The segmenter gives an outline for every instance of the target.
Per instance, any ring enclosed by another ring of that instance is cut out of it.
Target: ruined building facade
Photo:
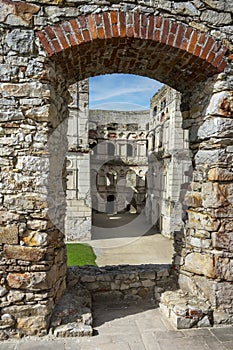
[[[144,210],[147,220],[154,228],[155,233],[160,232],[165,236],[173,238],[174,232],[182,230],[183,224],[182,220],[184,213],[183,198],[189,182],[189,168],[191,164],[189,155],[188,132],[182,129],[182,116],[180,111],[181,97],[179,93],[173,89],[165,86],[151,98],[150,111],[126,111],[88,110],[88,81],[84,81],[70,88],[72,100],[70,107],[70,116],[68,122],[68,130],[69,152],[67,156],[67,197],[66,236],[67,240],[85,241],[91,238],[92,209],[93,211],[111,214],[121,212],[140,213]]]
[[[91,160],[91,179],[92,201],[93,209],[98,212],[111,213],[116,213],[128,211],[132,213],[140,213],[145,204],[146,194],[147,151],[146,126],[149,115],[148,111],[130,112],[95,110],[90,110],[89,121],[92,151]]]
[[[184,205],[183,201],[185,193],[190,182],[191,166],[191,161],[189,151],[188,131],[182,129],[182,115],[180,110],[181,100],[181,96],[179,92],[165,85],[151,98],[149,126],[150,131],[147,136],[148,142],[148,169],[147,182],[148,186],[147,190],[148,198],[147,196],[146,215],[148,220],[153,224],[158,226],[159,232],[172,239],[175,231],[180,231],[183,227]]]
[[[149,111],[128,112],[97,110],[88,110],[88,81],[83,81],[77,85],[73,85],[70,91],[72,102],[69,107],[68,132],[68,138],[69,150],[67,154],[67,202],[65,227],[66,239],[72,241],[83,241],[91,239],[92,210],[105,213],[116,213],[123,212],[140,213],[145,206],[146,196],[146,175],[148,166],[147,153],[147,135],[149,128]]]

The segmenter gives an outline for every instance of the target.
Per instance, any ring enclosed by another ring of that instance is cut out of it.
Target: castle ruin
[[[1,213],[0,234],[1,268],[0,272],[1,336],[47,334],[54,308],[66,290],[67,276],[66,251],[64,240],[66,205],[64,190],[66,179],[66,168],[65,163],[68,146],[67,134],[71,97],[68,89],[74,84],[95,75],[118,73],[125,73],[143,75],[160,81],[181,93],[182,128],[187,130],[192,166],[191,182],[185,194],[186,214],[183,231],[175,233],[175,257],[172,269],[176,272],[180,290],[191,300],[204,300],[208,304],[207,313],[200,313],[198,307],[184,310],[183,316],[179,314],[179,293],[164,293],[160,299],[168,315],[172,315],[190,327],[202,324],[232,324],[233,316],[232,259],[233,195],[232,156],[233,152],[232,131],[232,9],[232,0],[166,1],[162,0],[148,1],[100,1],[92,0],[87,3],[77,0],[49,0],[22,1],[2,0],[0,4],[1,45],[0,120]],[[86,182],[75,187],[80,191],[80,203],[86,208],[85,200],[81,194],[86,191]],[[75,146],[79,147],[81,140]]]

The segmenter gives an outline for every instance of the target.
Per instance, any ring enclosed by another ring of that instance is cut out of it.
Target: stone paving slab
[[[58,341],[55,342],[55,344],[52,340],[50,341],[43,341],[37,340],[39,341],[26,341],[28,342],[18,344],[16,348],[18,350],[50,350],[54,348],[54,349],[59,350],[65,350],[65,347],[64,342]]]
[[[163,339],[158,341],[160,349],[161,350],[175,350],[173,349],[180,350],[190,350],[190,349],[194,350],[198,350],[211,349],[207,344],[204,338],[205,337],[194,337],[190,338],[181,337],[183,338],[169,339]]]
[[[211,333],[215,335],[220,341],[224,342],[231,341],[233,342],[233,327],[230,327],[226,328],[215,328],[211,329]]]
[[[204,336],[203,339],[208,346],[209,349],[214,350],[224,350],[226,349],[225,345],[223,345],[219,340],[212,336]],[[194,334],[193,338],[194,340],[195,335]],[[197,338],[198,336],[198,335],[196,336]]]
[[[11,343],[7,342],[3,344],[0,343],[0,349],[3,350],[14,350],[16,349],[16,345],[15,343]]]
[[[233,342],[226,342],[228,343],[224,343],[224,347],[225,346],[227,350],[233,350]]]

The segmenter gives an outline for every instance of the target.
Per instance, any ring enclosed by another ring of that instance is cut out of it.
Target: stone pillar
[[[1,75],[0,90],[1,94],[0,103],[0,165],[1,169],[0,178],[1,187],[0,208],[0,252],[1,256],[0,281],[0,304],[1,308],[0,317],[0,338],[4,339],[10,334],[27,335],[41,335],[47,333],[51,312],[55,304],[62,294],[65,288],[66,266],[66,253],[62,231],[65,207],[63,197],[60,193],[61,188],[61,174],[66,132],[65,127],[52,137],[51,131],[56,128],[62,118],[66,116],[67,94],[63,90],[61,95],[57,92],[55,100],[55,88],[60,85],[53,77],[53,68],[39,51],[34,40],[34,32],[28,29],[14,29],[0,32],[6,43],[4,55],[0,65]]]
[[[89,130],[88,124],[89,114],[89,108],[88,80],[85,80],[73,85],[69,89],[72,98],[72,102],[69,106],[68,131],[68,143],[67,166],[67,200],[65,226],[65,235],[67,241],[85,241],[91,239],[92,211],[90,187],[90,152],[88,136]]]
[[[233,147],[233,103],[231,87],[231,77],[227,74],[222,74],[215,80],[211,79],[194,91],[190,99],[190,112],[192,119],[192,125],[190,129],[191,145],[194,155],[193,179],[190,190],[186,195],[185,202],[187,206],[188,219],[186,223],[179,282],[181,288],[198,297],[203,298],[209,302],[213,310],[213,324],[233,323],[233,253],[233,240],[232,236],[233,222],[233,176],[232,169]],[[206,110],[204,102],[209,99]],[[188,124],[190,120],[186,119],[184,123]],[[202,113],[206,114],[201,121]],[[199,92],[204,91],[205,96]]]

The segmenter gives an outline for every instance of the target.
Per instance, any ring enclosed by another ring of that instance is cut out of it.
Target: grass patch
[[[66,244],[67,250],[67,265],[70,266],[77,266],[90,265],[97,266],[95,260],[96,260],[96,256],[91,246],[87,245],[88,244],[72,243],[68,243]]]

